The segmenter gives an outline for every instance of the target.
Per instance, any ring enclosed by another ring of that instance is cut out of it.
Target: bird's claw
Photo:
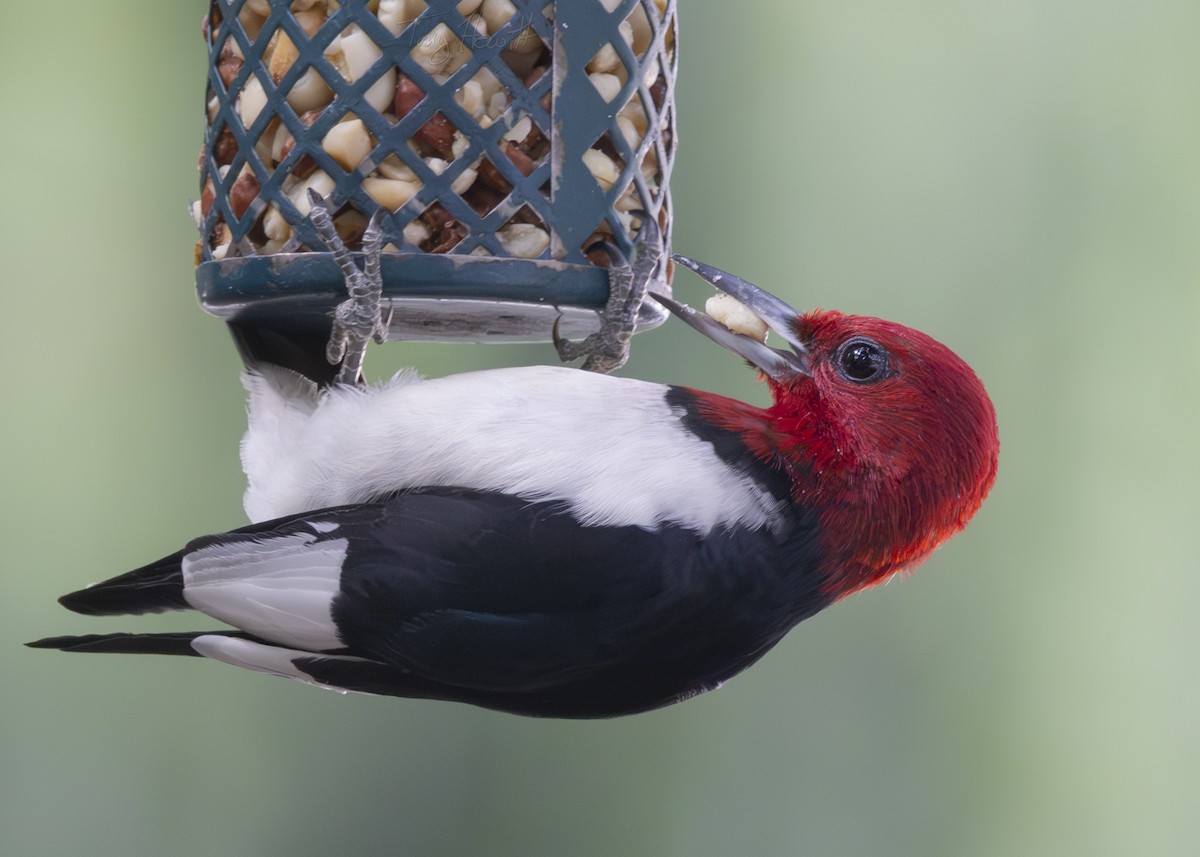
[[[660,279],[665,250],[661,232],[655,219],[647,212],[639,210],[633,213],[641,219],[642,227],[633,245],[632,257],[628,260],[616,245],[607,241],[596,242],[589,250],[602,249],[613,263],[609,270],[609,296],[605,306],[600,312],[601,329],[576,343],[562,338],[559,333],[559,317],[553,325],[552,339],[559,358],[564,362],[586,357],[581,368],[606,374],[622,366],[628,359],[630,343],[642,304],[652,281]]]
[[[334,383],[350,385],[360,383],[367,344],[372,340],[380,344],[386,341],[393,314],[392,305],[383,306],[380,258],[382,244],[381,209],[373,214],[363,235],[364,267],[359,269],[333,224],[325,199],[310,188],[311,217],[314,227],[342,272],[349,297],[334,309],[331,336],[326,348],[326,358],[332,364],[341,364]]]

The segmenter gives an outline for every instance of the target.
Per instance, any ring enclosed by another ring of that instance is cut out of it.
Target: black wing
[[[718,685],[757,659],[796,623],[831,603],[819,575],[817,529],[811,517],[797,511],[786,530],[720,529],[703,536],[683,527],[584,526],[558,503],[529,501],[503,494],[444,488],[406,493],[375,503],[319,510],[195,540],[177,554],[63,599],[72,609],[95,614],[184,608],[190,604],[180,562],[197,555],[217,563],[220,582],[229,584],[225,600],[252,631],[48,639],[34,645],[82,651],[194,654],[200,642],[204,653],[239,665],[351,690],[460,701],[523,714],[572,717],[612,716],[657,707]],[[344,644],[332,649],[297,649],[293,632],[332,619],[326,637]],[[311,585],[312,593],[333,593],[326,609],[296,606],[296,591]]]
[[[704,537],[683,527],[664,525],[659,528],[584,526],[555,503],[533,503],[506,495],[448,489],[402,495],[376,506],[370,523],[362,518],[330,534],[350,539],[333,615],[348,653],[377,660],[437,682],[477,691],[540,697],[589,684],[593,693],[619,693],[622,686],[657,697],[677,695],[698,684],[717,684],[755,659],[794,624],[829,603],[814,575],[812,527],[781,533],[765,531],[719,531]]]

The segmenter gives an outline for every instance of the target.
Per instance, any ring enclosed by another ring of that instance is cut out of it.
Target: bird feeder
[[[668,243],[672,216],[668,185],[675,149],[676,0],[212,0],[204,31],[209,50],[206,135],[200,164],[201,197],[194,212],[201,235],[196,254],[198,295],[207,311],[237,324],[327,335],[331,308],[346,297],[341,272],[311,223],[310,189],[324,197],[340,237],[351,252],[360,250],[368,218],[382,210],[384,295],[395,309],[390,335],[403,339],[457,341],[546,341],[557,318],[561,335],[572,338],[594,331],[608,292],[607,255],[593,248],[602,239],[629,254],[644,216],[656,218]]]

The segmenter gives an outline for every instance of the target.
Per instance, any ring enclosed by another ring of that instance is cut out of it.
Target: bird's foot
[[[316,231],[332,255],[344,278],[349,297],[334,309],[331,336],[326,348],[326,357],[330,364],[341,365],[334,383],[350,385],[362,383],[362,368],[368,343],[372,340],[380,344],[386,340],[392,317],[392,306],[384,307],[380,261],[382,243],[381,210],[377,210],[370,220],[363,236],[364,267],[360,270],[335,228],[325,200],[314,191],[308,190],[312,209],[311,218]]]
[[[610,293],[604,309],[600,311],[601,329],[575,344],[559,336],[559,321],[555,321],[552,334],[556,350],[563,363],[586,356],[582,366],[585,370],[608,373],[624,365],[628,358],[631,338],[635,329],[640,309],[652,281],[658,279],[665,251],[661,232],[655,219],[645,211],[636,211],[643,225],[634,242],[632,260],[627,260],[618,248],[610,242],[601,242],[600,247],[608,256],[612,264],[608,271]]]

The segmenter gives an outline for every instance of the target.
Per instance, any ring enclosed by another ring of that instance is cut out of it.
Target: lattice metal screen
[[[668,184],[674,156],[675,0],[384,0],[340,3],[328,0],[213,0],[205,29],[210,52],[206,138],[200,166],[202,195],[195,212],[202,237],[196,248],[201,299],[209,309],[228,316],[255,302],[290,296],[331,300],[340,280],[309,219],[308,188],[328,198],[338,231],[351,249],[357,249],[369,217],[377,208],[386,210],[385,290],[389,295],[600,306],[607,290],[603,255],[586,253],[595,240],[605,237],[627,252],[640,225],[637,209],[651,213],[669,237],[671,210]],[[484,325],[503,334],[503,318]]]

